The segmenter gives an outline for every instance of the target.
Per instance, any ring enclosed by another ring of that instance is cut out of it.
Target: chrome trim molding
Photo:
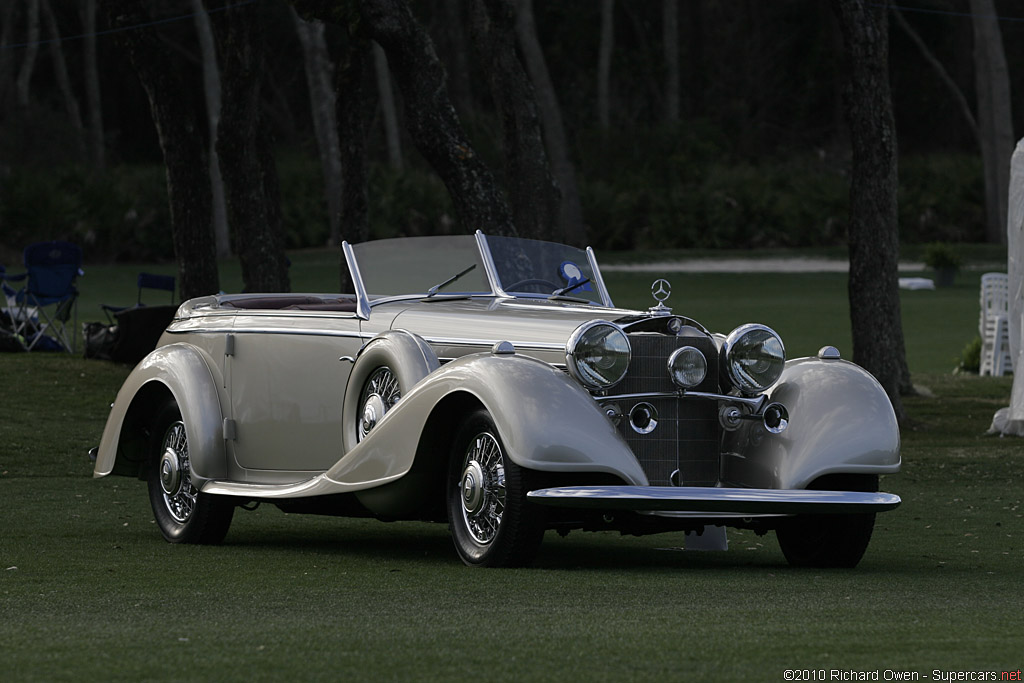
[[[480,230],[476,230],[474,235],[480,256],[484,266],[486,277],[493,293],[498,296],[506,298],[510,296],[501,287],[497,273],[497,269],[490,251],[485,234]]]
[[[510,343],[517,349],[526,349],[542,351],[564,351],[565,347],[563,344],[551,343],[546,344],[542,343],[534,343],[523,341],[519,341],[508,339],[494,339],[490,340],[470,338],[424,337],[424,340],[431,344],[443,346],[478,346],[490,349],[497,343],[504,341]]]
[[[337,331],[307,328],[259,328],[239,329],[227,327],[229,328],[193,328],[186,330],[165,330],[170,334],[182,335],[189,334],[224,334],[229,333],[234,335],[247,334],[290,335],[303,336],[317,336],[368,339],[374,335],[355,332]]]
[[[352,277],[357,303],[357,309],[356,314],[359,319],[365,320],[369,320],[371,311],[368,295],[352,247],[347,241],[343,241],[341,247],[350,273]]]
[[[597,262],[595,252],[589,245],[586,249],[587,258],[593,274],[591,279],[597,284],[599,293],[605,306],[609,308],[615,308],[604,282]]]
[[[874,513],[895,509],[902,501],[895,494],[842,491],[722,488],[712,487],[632,486],[569,486],[531,491],[526,495],[535,503],[559,507],[608,509],[767,514],[797,514],[806,513],[823,514]]]

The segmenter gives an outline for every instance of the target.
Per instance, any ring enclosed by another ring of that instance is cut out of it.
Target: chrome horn
[[[783,404],[776,402],[767,405],[758,414],[745,414],[740,407],[733,405],[727,405],[722,407],[719,413],[720,422],[723,428],[729,431],[738,429],[742,421],[753,421],[760,420],[766,431],[773,434],[780,434],[788,428],[789,418],[788,411]]]

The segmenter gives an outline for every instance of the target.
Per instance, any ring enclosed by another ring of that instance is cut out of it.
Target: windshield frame
[[[369,321],[371,309],[376,305],[397,300],[420,299],[428,297],[429,291],[404,293],[373,298],[369,297],[365,281],[362,275],[359,262],[352,244],[343,240],[341,247],[351,279],[357,306],[356,317]],[[486,236],[480,229],[473,234],[480,261],[483,265],[484,275],[489,291],[475,292],[458,296],[493,297],[508,299],[518,299],[547,300],[550,295],[518,292],[514,293],[506,292],[501,286],[497,267]],[[583,251],[592,274],[590,279],[596,287],[600,302],[595,302],[579,300],[580,305],[614,307],[599,268],[594,250],[588,245]],[[525,240],[525,238],[511,238],[538,243],[548,243],[561,248],[569,246],[543,240]],[[565,301],[571,300],[571,293],[557,300]],[[443,299],[443,290],[435,293]]]

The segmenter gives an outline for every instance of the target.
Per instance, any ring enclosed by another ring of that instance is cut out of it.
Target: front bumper
[[[653,486],[570,486],[531,491],[527,495],[532,502],[547,506],[590,509],[646,511],[661,511],[763,515],[876,513],[894,509],[902,502],[895,494],[883,493],[842,491]]]

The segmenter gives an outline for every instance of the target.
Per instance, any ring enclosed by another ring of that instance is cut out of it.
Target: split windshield
[[[600,288],[585,250],[549,242],[517,238],[488,236],[479,240],[473,235],[403,238],[372,241],[352,246],[367,296],[370,300],[394,296],[493,295],[499,291],[519,297],[538,298],[552,297],[577,299],[590,303],[602,303]],[[493,270],[494,287],[488,277],[488,272]]]

